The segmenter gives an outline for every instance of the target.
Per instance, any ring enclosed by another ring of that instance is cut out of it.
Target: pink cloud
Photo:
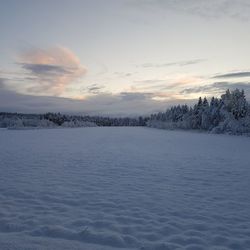
[[[71,84],[78,80],[85,75],[87,71],[85,67],[81,64],[79,59],[72,51],[64,47],[58,46],[53,48],[43,49],[31,49],[22,53],[19,58],[19,62],[24,70],[37,79],[27,88],[28,92],[37,94],[38,93],[43,94],[54,95],[58,96],[64,93],[66,87]]]

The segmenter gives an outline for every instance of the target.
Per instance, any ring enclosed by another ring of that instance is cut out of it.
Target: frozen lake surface
[[[120,128],[45,129],[41,130],[0,130],[0,249],[19,250],[91,249],[96,250],[119,249],[153,249],[157,250],[174,249],[196,250],[201,249],[250,249],[250,138],[232,136],[203,134],[188,132],[170,131],[145,128]]]

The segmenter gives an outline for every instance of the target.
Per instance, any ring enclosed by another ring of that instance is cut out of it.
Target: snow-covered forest
[[[66,127],[84,127],[107,126],[145,126],[164,129],[184,129],[206,131],[213,133],[246,134],[250,134],[250,106],[245,97],[244,90],[237,89],[232,91],[228,90],[219,98],[213,97],[209,100],[206,98],[199,98],[198,102],[192,107],[185,105],[174,106],[168,109],[164,112],[153,114],[150,117],[146,116],[139,116],[134,118],[130,117],[114,117],[92,116],[68,115],[57,113],[35,114],[0,113],[0,127],[5,128],[19,129],[22,128],[43,128]]]
[[[241,134],[250,133],[250,106],[245,97],[244,90],[237,89],[233,91],[228,90],[219,98],[212,97],[209,102],[206,97],[202,99],[201,96],[196,104],[192,107],[188,107],[187,105],[182,105],[174,106],[166,110],[166,112],[160,112],[151,116],[147,124],[150,127],[166,129],[189,129],[209,131],[213,133],[218,133]]]
[[[2,112],[0,115],[0,127],[5,128],[9,128],[16,129],[28,127],[31,128],[45,128],[68,127],[84,127],[107,126],[146,126],[146,118],[141,117],[135,118],[127,117],[117,118],[97,116],[87,116],[67,115],[59,113],[34,114],[26,114],[10,113],[6,113]]]

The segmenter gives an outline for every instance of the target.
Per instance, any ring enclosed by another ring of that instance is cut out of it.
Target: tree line
[[[32,128],[44,128],[49,127],[47,128],[60,127],[83,127],[106,126],[146,126],[147,118],[141,116],[136,118],[128,117],[113,117],[91,116],[69,115],[58,113],[33,114],[10,113],[4,112],[0,112],[0,127],[5,128],[23,128],[27,127]]]
[[[164,112],[159,112],[149,116],[129,117],[114,117],[92,116],[69,115],[58,113],[34,114],[25,114],[0,112],[0,127],[11,128],[16,128],[35,127],[39,128],[46,127],[79,127],[102,126],[145,126],[164,129],[187,129],[207,131],[213,133],[250,134],[250,106],[246,99],[244,91],[237,89],[232,91],[228,90],[219,98],[213,97],[209,100],[206,98],[199,98],[197,103],[192,106],[182,105],[173,106],[169,108]]]
[[[160,112],[152,115],[146,124],[150,127],[168,129],[188,129],[208,131],[214,133],[222,133],[239,134],[250,133],[250,106],[247,101],[243,90],[236,89],[232,91],[228,90],[219,98],[212,97],[209,102],[206,97],[204,98],[199,98],[197,103],[191,107],[184,105],[179,105],[171,107],[164,112]]]

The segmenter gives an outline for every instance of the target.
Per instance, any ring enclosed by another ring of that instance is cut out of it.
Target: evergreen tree
[[[227,133],[250,133],[250,108],[248,103],[245,97],[244,90],[239,90],[237,89],[233,91],[227,90],[225,94],[222,95],[220,99],[213,97],[211,97],[210,104],[205,96],[203,100],[200,96],[197,103],[192,107],[188,108],[187,105],[178,106],[174,106],[166,110],[164,114],[160,113],[152,115],[151,116],[147,124],[154,127],[169,128],[200,129],[220,133],[226,132]]]

